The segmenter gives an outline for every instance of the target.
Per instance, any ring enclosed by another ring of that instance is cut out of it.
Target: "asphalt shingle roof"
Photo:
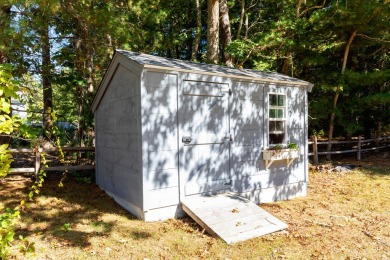
[[[193,62],[175,59],[170,59],[152,55],[144,54],[123,50],[116,50],[120,53],[141,65],[151,65],[170,68],[174,68],[204,72],[210,72],[214,73],[225,74],[226,76],[231,75],[264,79],[300,83],[307,85],[311,83],[304,81],[278,73],[274,72],[264,71],[260,71],[245,69],[232,68],[224,66]]]

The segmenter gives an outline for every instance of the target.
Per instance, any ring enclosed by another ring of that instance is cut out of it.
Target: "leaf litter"
[[[36,252],[26,257],[34,259],[88,259],[92,257],[99,259],[232,259],[260,259],[265,258],[296,259],[309,258],[390,259],[390,177],[390,162],[373,157],[359,162],[345,161],[346,164],[358,164],[362,166],[344,173],[334,172],[321,172],[314,169],[309,173],[309,187],[307,197],[260,205],[265,209],[289,225],[287,229],[279,232],[231,245],[210,236],[190,218],[178,219],[148,223],[138,220],[119,206],[94,184],[79,183],[71,177],[62,189],[57,187],[59,178],[54,175],[46,182],[38,199],[28,208],[23,209],[21,221],[15,237],[22,235],[35,244]],[[0,209],[16,206],[25,196],[31,182],[27,177],[22,180],[3,179],[0,183]],[[11,252],[18,260],[22,257],[17,250],[17,239],[14,248]],[[71,228],[66,232],[62,227],[68,222]]]

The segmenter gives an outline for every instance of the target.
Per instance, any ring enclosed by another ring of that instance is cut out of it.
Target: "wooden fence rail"
[[[314,164],[318,164],[318,159],[319,155],[326,155],[350,153],[357,153],[357,160],[361,160],[361,155],[363,151],[370,151],[390,147],[390,143],[387,143],[388,139],[390,141],[390,137],[385,137],[373,139],[363,139],[359,136],[357,140],[347,141],[331,141],[319,142],[316,136],[313,136],[312,140],[307,143],[312,146],[312,152],[307,155],[309,156],[313,156],[313,160]],[[57,148],[39,148],[29,149],[23,148],[21,149],[10,149],[10,152],[14,154],[29,153],[33,153],[35,156],[35,160],[34,167],[22,168],[11,168],[10,171],[11,174],[22,173],[34,173],[37,177],[41,167],[41,153],[56,152],[60,150]],[[325,152],[321,152],[317,149],[319,145],[325,145],[328,144],[356,144],[356,148],[346,150]],[[65,166],[58,166],[46,167],[44,171],[88,170],[92,170],[95,169],[95,165],[89,165]],[[63,147],[60,149],[64,152],[94,152],[96,148],[92,147]],[[378,143],[381,141],[385,141],[385,144],[380,146],[365,148],[364,147],[366,143]]]
[[[357,140],[345,141],[330,141],[318,142],[317,137],[313,136],[311,141],[308,142],[309,145],[312,145],[312,152],[307,154],[309,156],[313,156],[313,160],[314,164],[318,164],[318,159],[319,155],[329,155],[336,154],[353,153],[357,153],[357,160],[361,160],[362,152],[376,150],[385,148],[390,147],[390,141],[389,143],[386,141],[390,140],[390,137],[385,137],[373,139],[362,139],[360,135]],[[319,152],[318,146],[327,144],[356,144],[356,147],[352,149],[337,151],[331,151]],[[378,144],[380,141],[384,141],[384,145],[377,146],[373,147],[365,148],[365,143],[374,143]]]
[[[30,153],[34,154],[35,160],[34,167],[21,168],[10,168],[9,172],[10,174],[25,173],[34,173],[37,179],[39,172],[41,168],[41,154],[44,153],[54,152],[58,152],[61,150],[57,148],[44,148],[38,147],[40,148],[33,148],[9,149],[10,153],[15,154]],[[44,170],[47,171],[51,171],[84,170],[94,170],[96,165],[89,165],[65,166],[59,166],[45,167]],[[76,153],[85,152],[94,152],[96,148],[92,147],[61,147],[62,152],[78,152]]]

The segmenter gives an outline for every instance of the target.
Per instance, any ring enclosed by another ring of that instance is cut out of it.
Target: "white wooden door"
[[[181,199],[191,195],[209,193],[215,193],[230,189],[231,183],[229,164],[230,145],[231,139],[229,128],[229,88],[228,84],[214,83],[191,81],[184,81],[179,90],[179,108],[178,112],[179,134],[179,166],[180,191]]]

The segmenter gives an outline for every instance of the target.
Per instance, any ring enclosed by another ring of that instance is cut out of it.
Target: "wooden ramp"
[[[278,219],[249,200],[234,194],[226,193],[221,195],[198,197],[186,199],[180,203],[182,203],[183,210],[211,235],[219,237],[229,244],[257,237],[287,228],[286,224]]]

